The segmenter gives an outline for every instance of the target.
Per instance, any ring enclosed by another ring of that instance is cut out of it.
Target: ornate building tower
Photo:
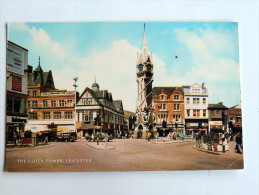
[[[146,132],[147,130],[151,130],[153,128],[150,121],[153,117],[152,110],[152,88],[153,76],[153,72],[152,53],[148,52],[146,36],[145,27],[145,23],[144,25],[144,29],[142,45],[142,50],[140,54],[138,55],[136,69],[137,80],[138,90],[137,100],[136,111],[136,126],[134,136],[136,138],[145,138],[146,136]]]

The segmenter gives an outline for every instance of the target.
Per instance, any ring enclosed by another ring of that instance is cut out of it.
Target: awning
[[[91,123],[87,124],[83,122],[77,121],[76,124],[76,128],[79,129],[86,129],[84,130],[90,129],[94,129],[95,127],[93,123]]]

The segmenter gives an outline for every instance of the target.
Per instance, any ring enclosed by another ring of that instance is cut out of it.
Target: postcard
[[[6,69],[6,141],[5,170],[9,172],[100,172],[123,171],[164,171],[187,170],[222,170],[243,169],[243,137],[239,63],[238,22],[94,22],[50,23],[38,22],[40,23],[7,23]]]

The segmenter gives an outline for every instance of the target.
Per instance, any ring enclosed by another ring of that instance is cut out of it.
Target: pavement
[[[236,142],[234,141],[232,141],[228,143],[229,147],[229,150],[225,152],[223,152],[211,151],[196,147],[196,145],[192,147],[195,149],[203,152],[211,153],[209,154],[221,155],[233,157],[243,158],[243,155],[239,153],[237,153],[235,152]]]
[[[204,170],[243,169],[243,159],[231,156],[223,155],[213,155],[209,153],[200,151],[192,148],[196,143],[186,140],[179,140],[167,143],[166,141],[162,144],[155,144],[156,140],[152,140],[148,141],[143,139],[115,139],[110,142],[107,142],[107,146],[105,148],[105,142],[99,142],[98,146],[96,142],[87,142],[84,138],[75,142],[50,142],[50,145],[35,147],[27,147],[11,148],[6,151],[6,165],[5,170],[12,172],[95,172],[106,171],[104,172],[117,171],[161,171],[184,170]]]
[[[109,142],[99,142],[97,145],[97,142],[91,142],[84,140],[88,146],[99,150],[111,150],[116,148],[114,147],[109,145]]]

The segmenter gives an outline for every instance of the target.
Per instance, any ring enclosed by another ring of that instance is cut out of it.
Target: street
[[[199,151],[192,148],[196,142],[158,143],[154,140],[149,141],[145,140],[127,139],[116,139],[108,143],[108,148],[114,148],[105,150],[92,147],[89,144],[85,139],[74,142],[50,142],[49,145],[26,148],[11,148],[6,150],[6,170],[12,172],[83,172],[136,171],[159,171],[182,170],[210,170],[233,169],[239,169],[243,168],[243,160],[242,155],[238,156],[228,156],[211,154],[206,152]],[[99,148],[105,147],[105,142],[100,142]],[[97,144],[96,142],[91,144]]]

